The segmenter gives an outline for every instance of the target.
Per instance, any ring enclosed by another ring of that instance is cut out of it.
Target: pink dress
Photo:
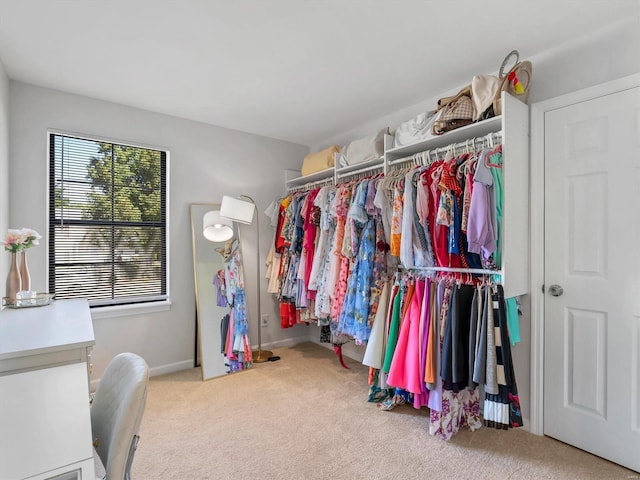
[[[336,231],[334,241],[334,246],[331,269],[333,282],[330,287],[331,297],[331,319],[337,322],[339,320],[346,293],[349,270],[349,259],[341,254],[342,246],[344,240],[348,209],[351,198],[352,187],[348,185],[340,187],[339,192],[340,197],[336,203]]]
[[[315,244],[317,229],[317,207],[315,207],[315,199],[319,192],[319,188],[310,192],[307,197],[306,204],[306,209],[304,213],[303,257],[305,260],[306,269],[303,275],[304,286],[307,291],[307,298],[311,300],[315,299],[316,290],[309,290],[310,276],[314,258],[315,248]]]
[[[401,325],[399,335],[391,365],[387,382],[390,385],[416,393],[420,393],[420,387],[414,392],[410,389],[412,384],[415,384],[414,376],[419,382],[419,367],[420,363],[419,352],[419,340],[418,335],[419,331],[421,304],[425,285],[424,281],[419,280],[415,286],[415,290],[410,300],[410,305],[406,312]]]
[[[415,291],[412,303],[412,307],[409,312],[411,318],[405,363],[405,368],[407,384],[406,389],[412,393],[417,394],[421,393],[421,383],[423,383],[421,376],[421,362],[420,353],[422,341],[420,335],[421,313],[425,287],[425,280],[417,280]]]
[[[420,378],[418,379],[419,383],[420,393],[415,394],[413,404],[415,409],[419,409],[424,406],[428,406],[429,394],[426,384],[424,380],[425,376],[426,360],[427,354],[428,338],[430,327],[430,299],[431,281],[427,278],[425,285],[420,316],[419,339],[420,339],[420,367],[419,372]]]

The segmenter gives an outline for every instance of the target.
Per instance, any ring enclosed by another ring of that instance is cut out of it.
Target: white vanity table
[[[89,306],[86,300],[63,300],[41,307],[0,310],[0,480],[28,479],[33,480],[58,480],[95,479],[89,405],[89,382],[88,378],[89,352],[95,341]]]

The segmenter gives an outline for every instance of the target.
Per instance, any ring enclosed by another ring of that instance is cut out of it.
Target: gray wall
[[[0,234],[3,240],[9,226],[9,81],[5,73],[2,63],[0,61]],[[9,255],[3,253],[0,257],[0,278],[4,279],[7,276],[9,264]],[[3,281],[0,297],[4,297],[5,294]]]
[[[640,18],[636,17],[596,32],[590,32],[584,36],[554,49],[531,57],[520,56],[533,62],[533,79],[530,93],[529,104],[537,102],[640,72]],[[371,134],[386,126],[393,127],[419,113],[433,109],[438,98],[458,92],[462,84],[447,92],[442,92],[424,101],[377,119],[372,120],[338,136],[327,139],[311,147],[312,152],[334,144],[343,145],[354,139]],[[530,299],[528,295],[522,298],[523,315],[520,323],[522,341],[512,350],[525,423],[525,428],[528,423],[530,402],[531,336],[531,318]],[[361,359],[365,348],[350,343],[344,346],[344,354],[356,359]],[[309,338],[318,343],[319,336],[312,332]]]
[[[264,264],[273,233],[263,212],[275,196],[283,192],[283,169],[299,167],[308,147],[111,103],[11,81],[10,86],[10,121],[11,125],[10,168],[10,218],[14,225],[31,227],[45,236],[47,229],[47,128],[133,143],[167,148],[170,152],[169,218],[170,226],[170,311],[146,314],[93,319],[96,338],[93,379],[99,378],[109,360],[117,353],[127,351],[138,353],[146,359],[155,374],[189,367],[193,365],[195,307],[189,202],[219,203],[223,194],[235,195],[245,193],[255,198],[260,214],[260,268],[264,274]],[[249,318],[252,323],[257,309],[256,295],[255,226],[242,226],[241,231],[245,260],[245,273]],[[270,325],[262,331],[263,345],[292,343],[294,335],[308,335],[304,330],[280,330],[276,305],[270,295],[262,293],[262,312],[270,315]],[[46,242],[30,251],[30,267],[34,290],[46,291]],[[257,343],[257,329],[251,328],[252,343]]]

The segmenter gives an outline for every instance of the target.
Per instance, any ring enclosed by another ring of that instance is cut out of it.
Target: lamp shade
[[[213,210],[205,213],[203,217],[203,236],[208,240],[214,242],[223,242],[229,240],[234,236],[233,225],[231,221],[221,216],[219,210]]]
[[[253,218],[256,205],[251,201],[246,200],[229,196],[223,196],[220,209],[220,215],[234,221],[245,224],[250,224],[253,222]]]

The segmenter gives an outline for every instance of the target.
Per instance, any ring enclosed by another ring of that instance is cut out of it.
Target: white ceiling
[[[516,47],[525,58],[638,13],[639,0],[535,0],[439,0],[325,0],[0,0],[0,59],[11,79],[303,144],[310,145],[470,81],[472,74],[494,72],[507,52]]]

